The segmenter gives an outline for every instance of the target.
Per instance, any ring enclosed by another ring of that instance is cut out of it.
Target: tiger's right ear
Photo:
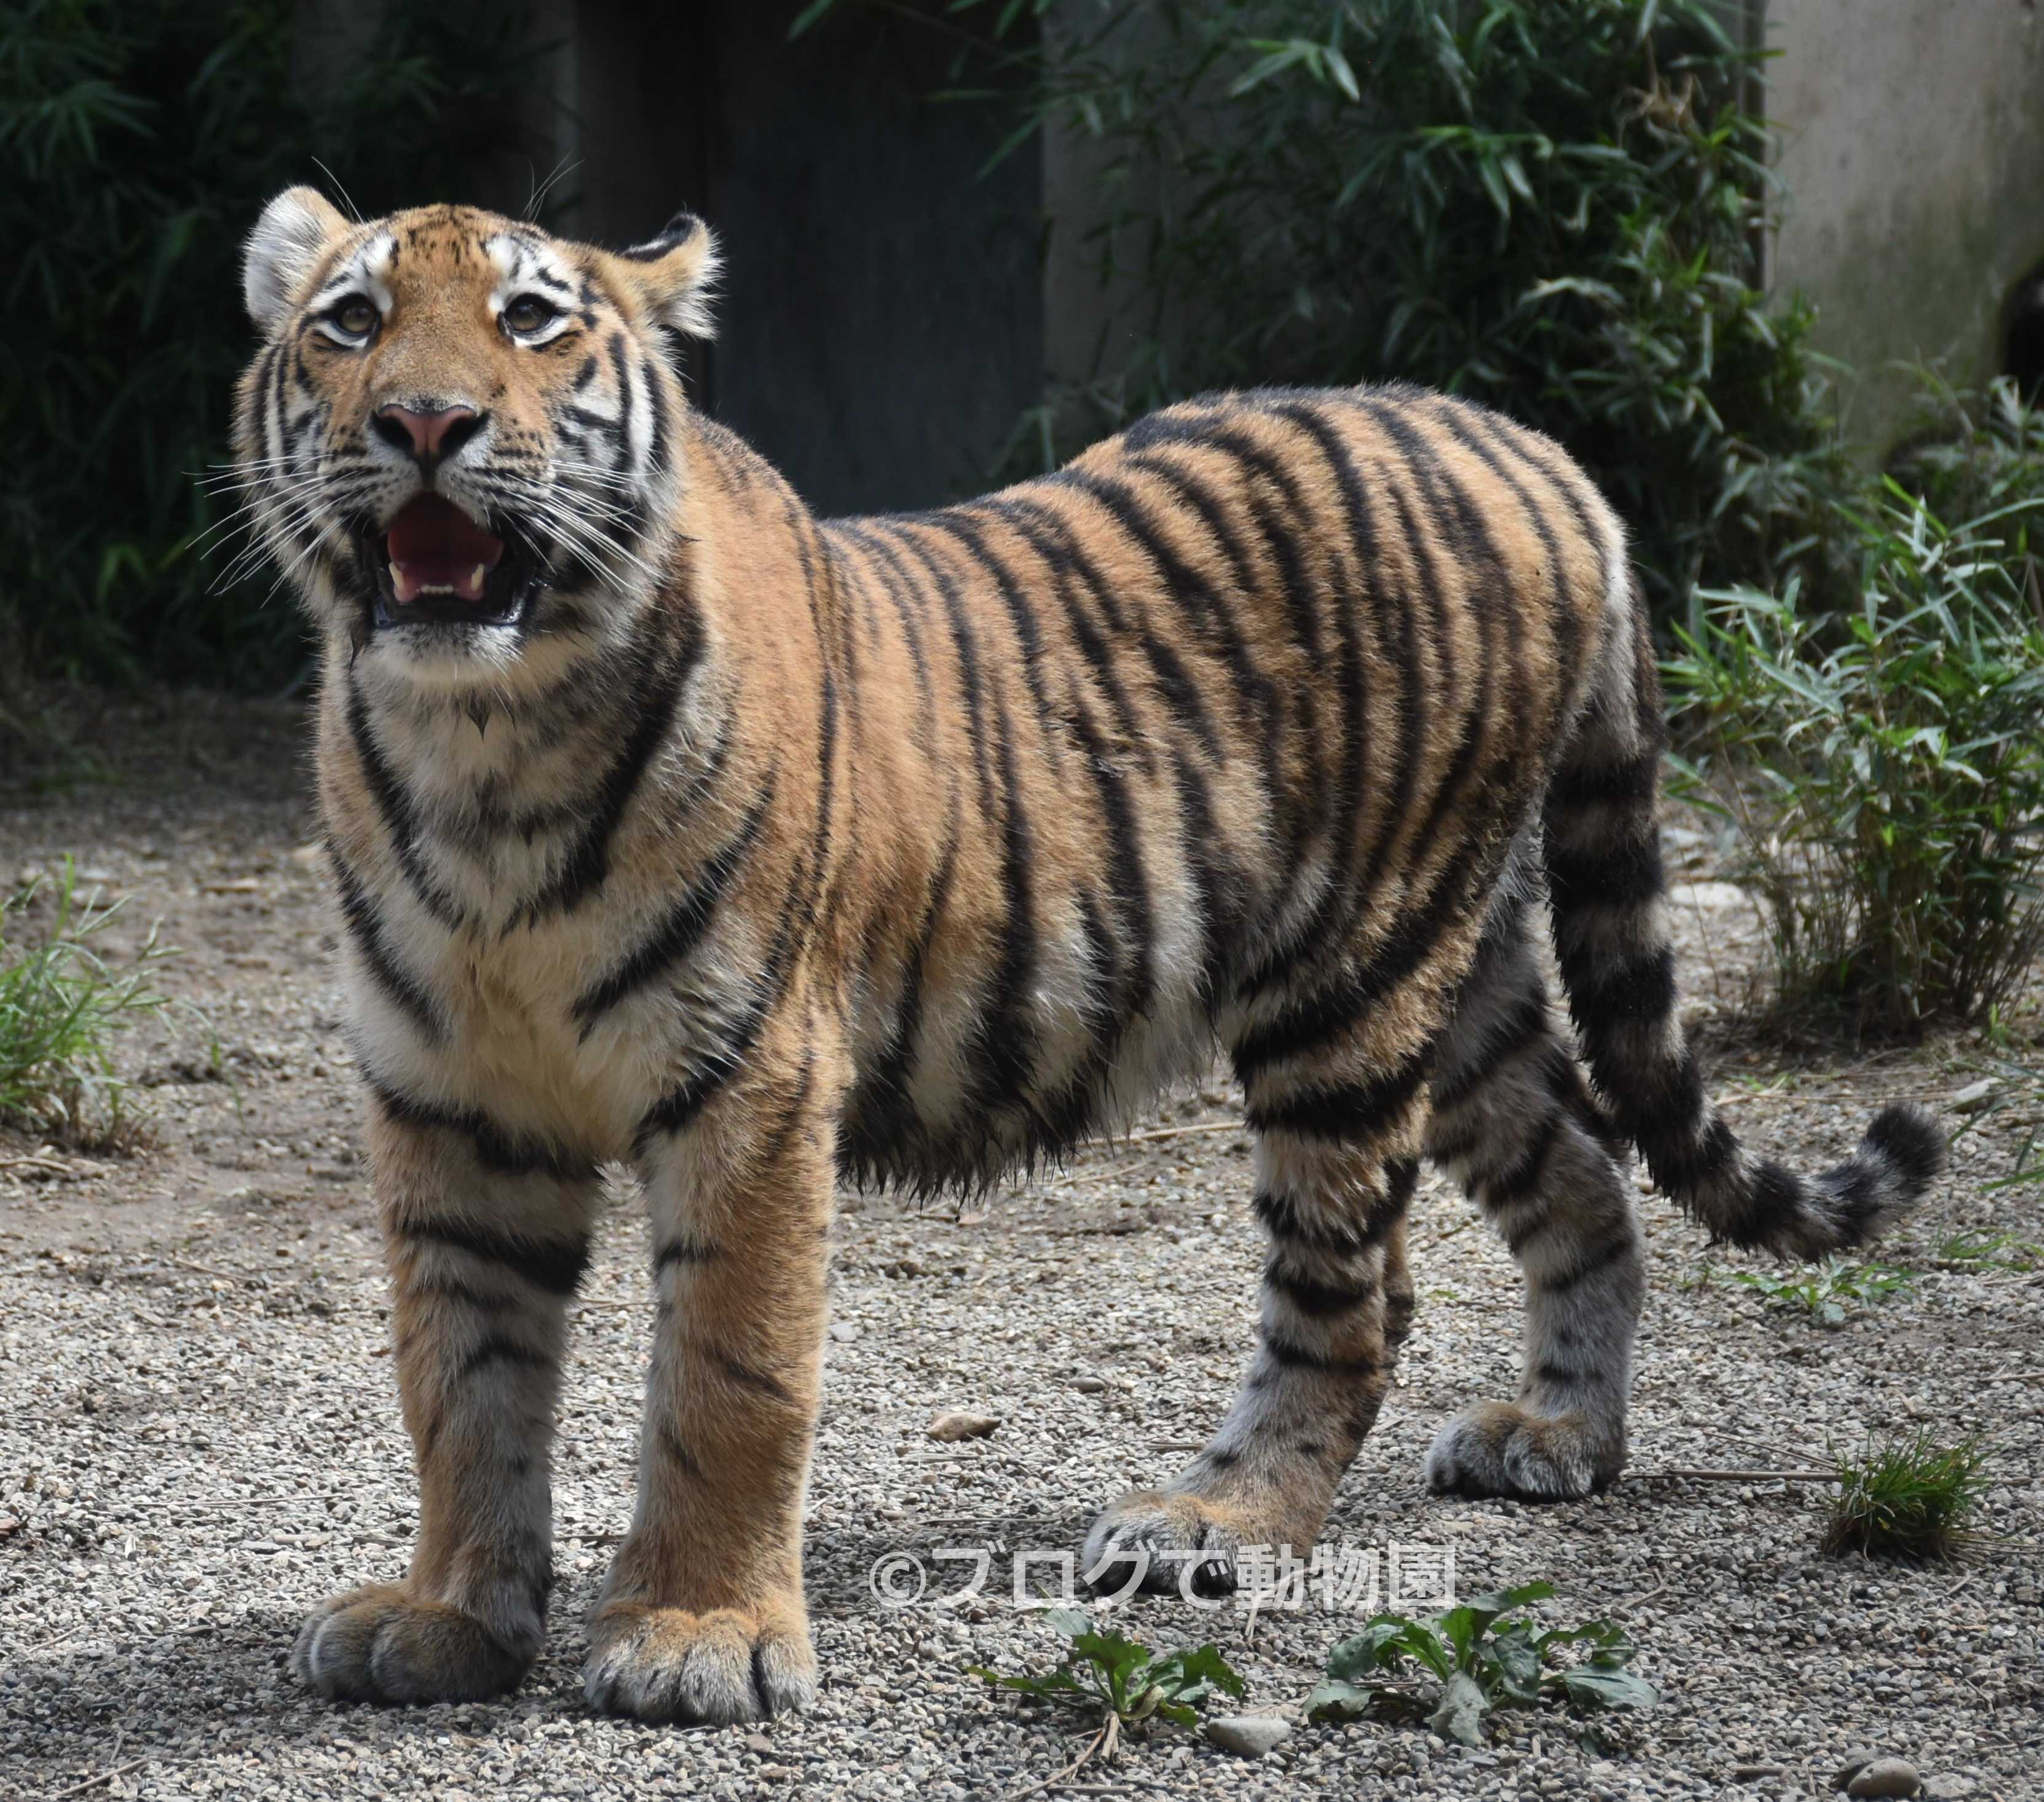
[[[298,292],[326,251],[348,232],[348,221],[316,189],[302,185],[281,192],[268,203],[248,238],[244,249],[244,301],[254,323],[267,332],[282,320]]]

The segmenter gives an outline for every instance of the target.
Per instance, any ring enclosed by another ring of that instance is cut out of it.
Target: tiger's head
[[[266,207],[245,247],[244,301],[264,339],[238,391],[236,477],[269,546],[326,635],[396,676],[436,684],[511,679],[540,645],[616,639],[646,599],[674,543],[681,385],[670,364],[678,339],[709,335],[708,297],[719,264],[710,232],[684,213],[649,242],[618,253],[557,239],[528,224],[452,205],[413,209],[367,222],[350,222],[311,188],[285,190]]]

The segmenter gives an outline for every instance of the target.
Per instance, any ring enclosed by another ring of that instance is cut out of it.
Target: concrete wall
[[[2004,308],[2012,287],[2044,259],[2044,25],[2034,0],[1766,0],[1766,43],[1779,54],[1768,67],[1766,109],[1782,132],[1778,167],[1792,194],[1773,252],[1770,276],[1777,290],[1805,289],[1820,306],[1819,344],[1862,373],[1848,419],[1855,435],[1878,449],[1903,426],[1906,383],[1880,367],[1890,360],[1942,359],[1953,378],[1978,382],[2000,370]]]

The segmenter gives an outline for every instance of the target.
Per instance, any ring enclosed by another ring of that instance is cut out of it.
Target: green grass
[[[1839,1478],[1838,1493],[1832,1498],[1822,1547],[1834,1556],[1852,1553],[1919,1562],[1948,1559],[1969,1539],[1969,1528],[1985,1485],[1982,1474],[1984,1451],[1977,1439],[1970,1436],[1954,1447],[1939,1447],[1925,1428],[1911,1436],[1869,1442],[1857,1459],[1833,1455]]]
[[[2044,1264],[2044,1246],[2006,1232],[1981,1229],[1956,1231],[1939,1239],[1932,1252],[1935,1261],[1973,1270],[2033,1271]]]
[[[1500,1593],[1483,1594],[1425,1621],[1392,1613],[1381,1614],[1330,1652],[1327,1677],[1308,1697],[1308,1712],[1316,1720],[1354,1720],[1367,1715],[1423,1716],[1435,1734],[1470,1746],[1482,1744],[1488,1717],[1498,1710],[1557,1700],[1579,1710],[1646,1708],[1660,1699],[1653,1685],[1627,1668],[1635,1652],[1622,1628],[1602,1618],[1570,1628],[1550,1628],[1515,1611],[1553,1596],[1552,1585],[1539,1582]],[[1588,1648],[1586,1657],[1561,1664],[1554,1654],[1570,1646]]]
[[[125,969],[116,973],[94,943],[124,912],[125,900],[101,906],[95,890],[80,898],[74,865],[68,858],[52,886],[55,918],[33,944],[20,940],[18,929],[43,886],[40,880],[0,903],[0,1122],[91,1149],[117,1146],[132,1137],[136,1124],[125,1103],[126,1087],[116,1072],[112,1046],[120,1032],[171,1004],[154,986],[155,968],[175,953],[159,944],[154,928]]]

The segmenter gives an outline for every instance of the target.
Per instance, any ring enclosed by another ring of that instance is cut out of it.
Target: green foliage
[[[10,932],[33,906],[41,884],[37,882],[0,902],[0,1124],[53,1134],[68,1142],[96,1146],[120,1143],[133,1123],[124,1106],[125,1086],[115,1074],[111,1041],[139,1017],[159,1012],[171,1004],[152,985],[156,968],[175,953],[160,945],[153,929],[122,973],[114,973],[93,943],[123,912],[124,901],[102,907],[94,893],[79,898],[74,868],[68,858],[52,889],[54,918],[35,945],[8,944]]]
[[[1888,1266],[1850,1264],[1834,1256],[1820,1267],[1786,1273],[1741,1270],[1732,1273],[1735,1280],[1760,1294],[1772,1307],[1804,1313],[1815,1324],[1833,1329],[1845,1325],[1848,1304],[1871,1305],[1908,1289],[1914,1279],[1911,1271]]]
[[[1840,1487],[1831,1502],[1823,1549],[1834,1555],[1855,1553],[1919,1562],[1949,1558],[1968,1541],[1969,1526],[1986,1484],[1982,1471],[1985,1452],[1977,1439],[1969,1437],[1954,1447],[1940,1448],[1925,1428],[1910,1437],[1869,1442],[1863,1456],[1855,1460],[1835,1456]]]
[[[1120,1731],[1159,1719],[1189,1727],[1197,1720],[1197,1704],[1218,1693],[1239,1698],[1244,1691],[1242,1681],[1210,1643],[1189,1651],[1158,1653],[1112,1629],[1098,1628],[1082,1610],[1055,1608],[1046,1612],[1045,1620],[1070,1642],[1070,1649],[1058,1670],[1038,1676],[1005,1674],[984,1666],[970,1666],[971,1673],[999,1687],[1044,1699],[1070,1700],[1097,1711],[1109,1750]]]
[[[1681,618],[1696,581],[1767,583],[1792,554],[1811,583],[1829,579],[1819,507],[1844,470],[1803,305],[1769,309],[1755,256],[1773,206],[1763,122],[1746,108],[1754,54],[1727,36],[1713,0],[1076,0],[1026,33],[1034,0],[955,0],[941,12],[993,16],[1032,80],[1028,125],[1053,125],[1097,177],[1083,217],[1052,227],[1086,232],[1116,311],[1091,382],[1053,402],[1021,435],[1048,459],[1155,405],[1204,389],[1265,383],[1407,379],[1495,404],[1558,438],[1584,462],[1628,520],[1657,602]]]
[[[515,104],[530,86],[519,10],[476,0],[390,0],[352,59],[298,40],[299,8],[281,0],[0,0],[0,230],[17,248],[2,285],[9,329],[0,341],[0,426],[17,451],[0,504],[0,629],[36,666],[94,677],[275,684],[302,656],[294,608],[268,600],[267,580],[220,585],[225,557],[205,558],[200,543],[221,512],[195,478],[225,458],[233,384],[252,346],[240,299],[240,247],[263,201],[286,184],[321,178],[315,157],[341,174],[358,201],[371,208],[460,191],[481,161],[520,128]]]
[[[1543,1627],[1532,1616],[1512,1613],[1554,1595],[1551,1585],[1537,1582],[1500,1593],[1486,1593],[1424,1622],[1391,1613],[1377,1616],[1358,1634],[1337,1644],[1329,1655],[1327,1675],[1308,1697],[1308,1712],[1316,1720],[1352,1720],[1370,1714],[1422,1716],[1440,1737],[1472,1746],[1482,1744],[1485,1718],[1498,1710],[1557,1699],[1578,1710],[1649,1708],[1659,1700],[1654,1687],[1627,1668],[1635,1652],[1622,1629],[1603,1619],[1566,1628]],[[1586,1648],[1581,1659],[1562,1664],[1554,1654],[1570,1646]]]
[[[2044,855],[2044,611],[2031,536],[2044,518],[2044,466],[2038,420],[1997,397],[1972,413],[1973,439],[1915,454],[1920,496],[1891,477],[1837,515],[1858,546],[1857,604],[1841,615],[1813,606],[1795,578],[1773,595],[1746,588],[1706,593],[1704,619],[1669,667],[1672,699],[1688,712],[1692,795],[1726,811],[1738,826],[1738,880],[1752,888],[1766,914],[1780,1003],[1792,1010],[1819,1003],[1847,1011],[1862,1033],[1911,1035],[1934,1020],[1988,1018],[2010,998],[2044,937],[2038,875]],[[1983,511],[1941,517],[1931,502],[1982,507]]]

